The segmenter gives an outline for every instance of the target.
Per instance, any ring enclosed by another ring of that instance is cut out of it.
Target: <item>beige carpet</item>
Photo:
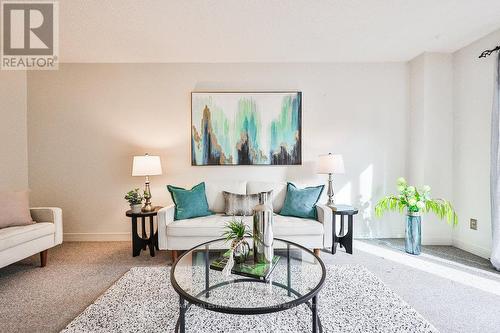
[[[171,263],[165,251],[161,251],[153,258],[149,256],[149,252],[142,252],[141,256],[133,258],[131,254],[131,246],[129,242],[113,242],[109,243],[99,242],[65,243],[48,251],[48,265],[44,268],[39,268],[39,256],[34,256],[12,265],[0,269],[0,332],[57,332],[62,329],[117,280],[132,267],[138,266],[165,265]]]

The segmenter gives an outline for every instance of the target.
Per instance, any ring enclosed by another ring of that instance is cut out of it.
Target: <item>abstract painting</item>
[[[296,165],[301,164],[301,116],[302,96],[301,92],[192,92],[192,112],[191,155],[192,165]]]

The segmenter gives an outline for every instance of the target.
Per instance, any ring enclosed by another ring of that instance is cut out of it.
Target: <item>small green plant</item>
[[[397,179],[397,184],[399,195],[390,195],[383,198],[375,205],[375,215],[380,218],[386,211],[396,211],[403,213],[405,210],[409,213],[423,213],[432,212],[441,219],[446,219],[447,223],[454,225],[458,224],[458,217],[451,203],[443,199],[432,199],[430,196],[431,187],[426,185],[419,189],[413,186],[408,185],[405,179],[401,177]]]
[[[130,205],[132,205],[141,204],[144,198],[143,197],[139,192],[139,187],[128,192],[127,193],[124,198],[127,200]]]
[[[237,239],[241,239],[246,236],[252,236],[251,232],[250,232],[245,224],[242,219],[238,222],[233,216],[233,219],[227,223],[226,224],[222,236],[225,237],[226,241],[229,241]]]

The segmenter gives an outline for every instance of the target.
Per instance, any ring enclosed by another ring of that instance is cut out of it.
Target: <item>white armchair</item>
[[[35,223],[30,225],[9,227],[0,229],[0,268],[40,252],[41,266],[46,266],[48,249],[62,243],[63,238],[62,211],[60,208],[50,207],[37,207],[35,208],[30,208],[31,216]]]

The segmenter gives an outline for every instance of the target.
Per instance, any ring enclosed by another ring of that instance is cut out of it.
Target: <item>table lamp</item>
[[[162,170],[160,158],[159,156],[151,156],[146,153],[144,156],[134,156],[133,161],[132,176],[145,176],[145,188],[144,193],[145,203],[142,209],[143,212],[150,212],[154,210],[154,209],[151,203],[151,197],[149,176],[160,175],[162,174]]]
[[[328,191],[327,193],[328,197],[327,206],[333,207],[335,203],[334,199],[333,180],[333,174],[342,174],[345,172],[343,159],[342,155],[330,153],[326,155],[319,155],[319,161],[318,174],[329,174],[328,183]]]

